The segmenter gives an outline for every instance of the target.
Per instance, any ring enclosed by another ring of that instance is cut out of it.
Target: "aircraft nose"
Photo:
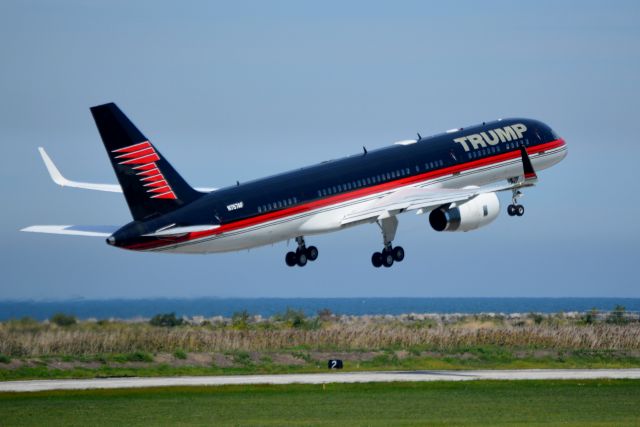
[[[114,246],[116,244],[116,240],[114,236],[112,235],[106,239],[106,243],[109,245]]]

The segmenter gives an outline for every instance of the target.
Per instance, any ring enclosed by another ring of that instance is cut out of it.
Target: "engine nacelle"
[[[470,231],[489,224],[496,219],[500,211],[500,204],[496,193],[484,193],[468,201],[448,208],[443,206],[432,211],[429,216],[429,221],[432,228],[437,231]]]

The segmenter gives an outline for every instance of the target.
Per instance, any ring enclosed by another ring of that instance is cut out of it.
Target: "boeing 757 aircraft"
[[[487,225],[496,219],[501,207],[496,192],[510,191],[513,199],[506,212],[511,216],[523,216],[525,207],[518,203],[523,188],[533,186],[537,181],[536,170],[545,169],[561,161],[568,154],[565,142],[548,126],[536,120],[520,118],[499,120],[465,128],[452,129],[442,134],[397,142],[389,147],[369,151],[364,146],[360,154],[220,189],[192,188],[114,103],[90,108],[120,185],[77,182],[64,178],[43,149],[39,149],[51,177],[58,185],[102,191],[123,192],[134,221],[122,226],[30,226],[22,231],[104,237],[109,245],[137,251],[196,253],[235,251],[292,239],[297,242],[297,250],[286,253],[285,260],[288,266],[302,266],[318,258],[318,248],[306,245],[305,237],[336,231],[360,224],[377,224],[382,232],[382,250],[373,253],[371,260],[374,267],[389,267],[405,258],[402,246],[394,246],[399,214],[409,212],[428,215],[430,225],[435,231],[465,232]]]

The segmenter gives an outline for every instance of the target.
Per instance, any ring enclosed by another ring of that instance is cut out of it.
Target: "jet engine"
[[[468,201],[459,204],[445,205],[435,209],[429,214],[429,222],[432,228],[437,231],[470,231],[489,224],[496,219],[500,211],[500,204],[496,193],[483,193]]]

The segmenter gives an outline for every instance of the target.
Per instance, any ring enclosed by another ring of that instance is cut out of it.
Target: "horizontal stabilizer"
[[[188,233],[200,232],[213,230],[220,227],[219,225],[194,225],[196,226],[191,226],[163,228],[153,233],[148,233],[143,236],[154,237],[171,236],[187,234]]]
[[[55,234],[75,235],[91,237],[108,237],[121,227],[116,226],[99,225],[34,225],[23,229],[20,231],[29,232]]]

